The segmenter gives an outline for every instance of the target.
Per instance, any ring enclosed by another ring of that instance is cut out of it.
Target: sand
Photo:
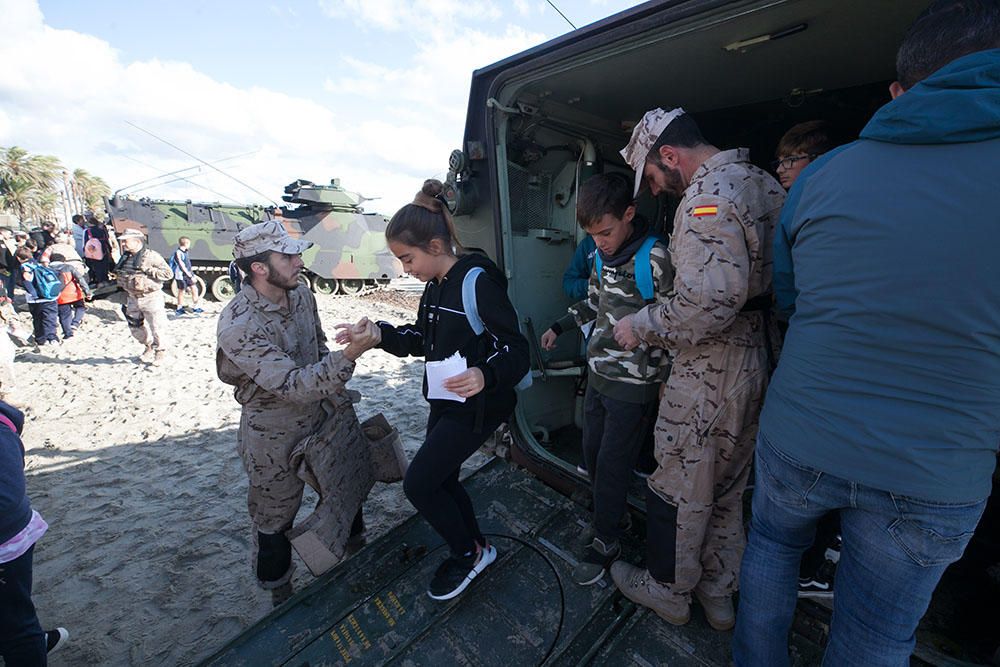
[[[250,531],[245,502],[247,481],[234,446],[240,408],[214,373],[215,329],[220,304],[208,302],[202,315],[169,316],[173,350],[169,363],[158,368],[134,361],[142,348],[130,335],[114,297],[91,304],[82,329],[53,356],[19,350],[15,364],[16,384],[8,400],[25,411],[26,471],[30,498],[51,527],[35,548],[34,598],[43,627],[66,626],[73,636],[65,649],[52,656],[51,665],[191,664],[206,657],[270,611],[270,595],[258,589],[249,564]],[[361,419],[382,411],[399,430],[410,457],[420,444],[428,410],[421,394],[422,361],[372,351],[362,357],[350,386],[363,394],[358,409]],[[399,323],[413,320],[417,295],[385,292],[361,297],[319,297],[321,319],[331,339],[334,324],[366,315]],[[413,513],[399,485],[377,485],[364,509],[370,538],[378,537]],[[296,588],[314,580],[297,557]],[[316,502],[308,491],[300,520]],[[28,313],[19,313],[20,321],[30,326]]]

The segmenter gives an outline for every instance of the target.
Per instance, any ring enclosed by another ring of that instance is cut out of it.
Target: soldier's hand
[[[442,383],[443,388],[456,394],[464,398],[472,397],[482,391],[485,387],[485,379],[481,370],[477,367],[473,367],[459,374],[446,379]]]
[[[632,316],[628,315],[618,321],[614,327],[614,339],[626,350],[631,350],[637,347],[641,342],[634,332],[632,325]]]
[[[556,340],[558,336],[550,327],[541,335],[540,343],[543,350],[551,350],[555,348]]]

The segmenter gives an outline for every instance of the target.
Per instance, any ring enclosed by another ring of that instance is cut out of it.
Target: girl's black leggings
[[[471,499],[459,481],[459,472],[464,461],[476,451],[504,420],[503,417],[486,415],[480,432],[474,433],[475,413],[469,410],[440,409],[432,403],[425,441],[409,465],[404,482],[404,491],[410,502],[447,543],[453,555],[460,556],[475,550],[475,543],[486,544],[477,522]]]

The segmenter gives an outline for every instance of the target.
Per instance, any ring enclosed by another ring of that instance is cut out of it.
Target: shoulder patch
[[[707,205],[705,206],[698,206],[694,207],[692,211],[692,215],[696,217],[701,217],[711,215],[716,215],[718,211],[718,205]]]

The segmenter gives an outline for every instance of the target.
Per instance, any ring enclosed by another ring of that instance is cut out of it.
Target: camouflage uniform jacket
[[[749,150],[741,148],[719,152],[704,162],[693,175],[676,212],[670,246],[670,255],[675,269],[674,294],[669,300],[646,307],[634,317],[633,329],[642,340],[661,342],[676,353],[694,348],[734,345],[741,347],[755,347],[765,345],[758,318],[739,316],[747,300],[771,292],[774,230],[785,196],[783,188],[766,172],[749,163]]]
[[[162,290],[163,283],[173,278],[173,272],[160,254],[144,246],[137,267],[133,270],[123,271],[119,270],[117,274],[117,280],[120,287],[131,296],[136,297]]]
[[[342,392],[356,365],[339,351],[329,352],[318,314],[315,298],[307,288],[301,286],[289,292],[287,309],[264,298],[251,285],[244,285],[240,292],[221,312],[217,328],[218,346],[216,362],[218,376],[223,382],[235,386],[235,400],[246,408],[271,409],[293,408],[291,404],[298,404],[300,408],[317,409],[321,399]]]
[[[596,263],[590,274],[587,297],[569,307],[569,313],[556,323],[555,331],[566,331],[595,322],[587,344],[587,356],[590,373],[589,381],[594,389],[605,395],[626,402],[643,403],[656,398],[659,383],[664,381],[669,370],[669,354],[661,347],[644,343],[630,352],[625,350],[615,341],[613,333],[614,325],[624,316],[636,313],[648,303],[640,293],[635,280],[635,255],[621,266],[613,267],[605,263],[602,267],[602,275],[598,279]],[[664,243],[659,241],[650,249],[649,258],[652,270],[654,293],[657,303],[668,301],[673,292],[674,270]]]

